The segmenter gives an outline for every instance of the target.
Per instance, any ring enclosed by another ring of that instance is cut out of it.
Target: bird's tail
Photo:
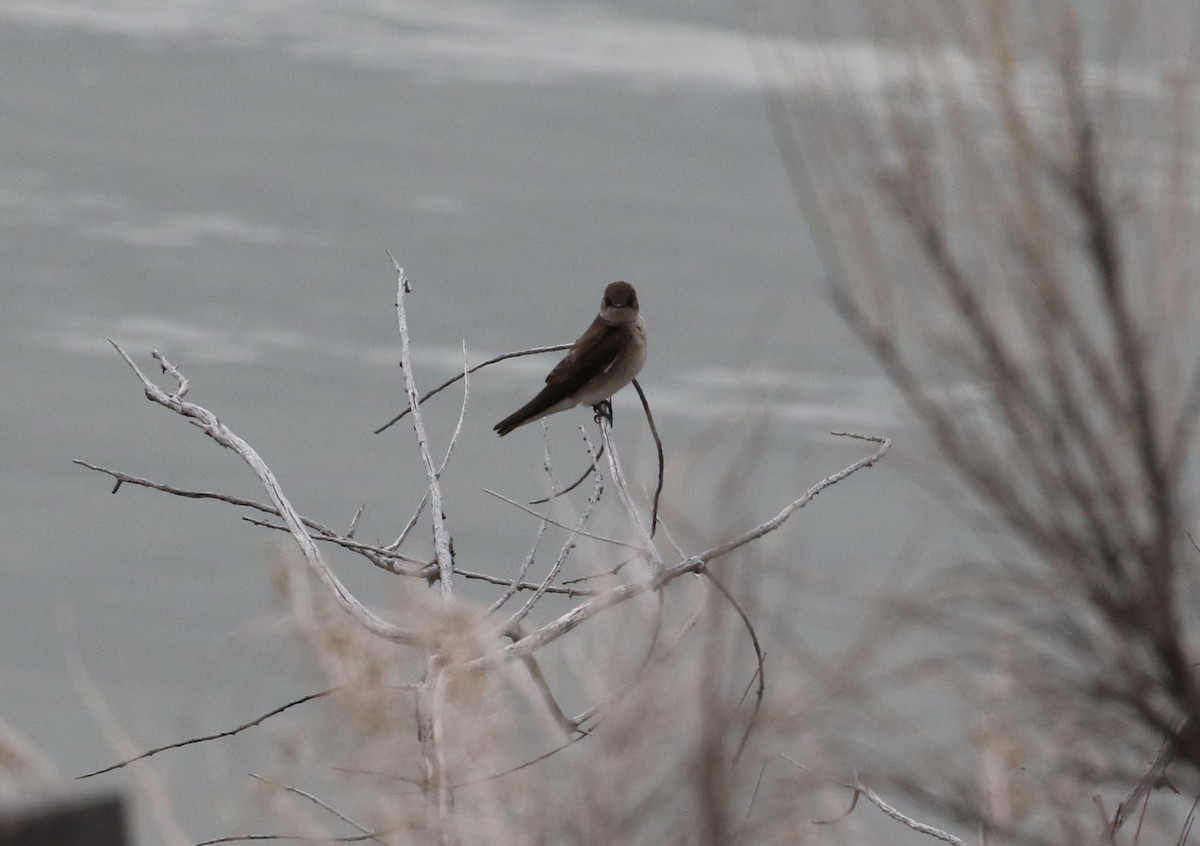
[[[503,436],[525,424],[541,418],[545,415],[554,404],[553,398],[548,396],[549,390],[544,390],[520,408],[502,420],[493,427],[499,436]]]

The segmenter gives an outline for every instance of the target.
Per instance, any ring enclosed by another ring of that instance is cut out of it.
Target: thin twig
[[[734,597],[712,573],[706,570],[702,573],[718,590],[734,609],[749,634],[756,656],[757,668],[751,684],[757,680],[755,702],[750,719],[746,725],[733,758],[734,763],[738,761],[747,743],[760,711],[765,692],[765,654],[755,629],[748,615]]]
[[[456,565],[454,573],[468,579],[477,580],[497,585],[509,586],[513,583],[511,579],[484,573],[466,570]],[[598,592],[591,589],[552,585],[545,588],[545,592],[563,595],[568,597],[581,596],[595,596]],[[523,581],[517,584],[517,589],[521,591],[529,591],[538,589],[538,584]]]
[[[656,532],[658,525],[659,502],[664,483],[665,460],[663,445],[652,414],[645,392],[636,377],[632,383],[640,399],[656,446],[658,462],[658,479],[653,498],[650,534],[652,539]]]
[[[610,569],[595,573],[586,574],[570,579],[563,580],[562,585],[570,585],[583,583],[598,579],[615,577],[623,569],[634,561],[639,560],[643,556],[637,555],[622,560]]]
[[[753,808],[767,767],[768,759],[764,758],[757,776],[750,800],[748,804],[745,817],[743,821],[743,827],[748,826]]]
[[[590,733],[581,731],[562,744],[506,770],[476,779],[460,783],[455,786],[468,786],[502,778],[517,772],[545,760],[590,736]]]
[[[860,793],[885,814],[909,828],[919,833],[956,846],[970,846],[967,842],[945,831],[919,821],[903,813],[883,800],[875,791],[857,782],[853,789]]]
[[[917,820],[905,814],[885,801],[874,790],[864,785],[856,775],[853,782],[835,782],[840,786],[853,790],[853,797],[849,809],[843,814],[836,818],[828,820],[813,820],[814,824],[829,825],[843,820],[853,812],[860,796],[864,797],[888,816],[915,831],[954,846],[970,846],[969,843],[945,831]],[[779,757],[806,772],[812,771],[782,753]]]
[[[531,679],[541,695],[552,717],[567,738],[571,738],[578,729],[578,725],[565,715],[558,704],[541,669],[534,656],[528,656],[522,660]],[[519,640],[526,634],[518,621],[505,628],[505,634],[513,643]]]
[[[577,479],[561,491],[554,492],[549,496],[529,501],[528,505],[535,505],[547,503],[554,499],[570,493],[587,479],[589,475],[596,471],[597,465],[593,462]],[[604,451],[604,448],[602,444],[596,458],[597,462]]]
[[[489,616],[501,608],[518,591],[518,587],[521,583],[535,559],[537,550],[543,537],[548,523],[545,519],[539,522],[533,543],[527,555],[511,581],[502,593],[487,609],[484,616]],[[534,586],[535,590],[541,586]],[[551,586],[547,585],[547,590]]]
[[[1190,836],[1190,833],[1193,827],[1198,806],[1200,806],[1200,795],[1193,802],[1190,807],[1176,844],[1176,846],[1186,846],[1187,841]]]
[[[426,577],[437,561],[427,561],[397,552],[390,547],[380,547],[335,534],[331,536],[319,535],[312,539],[316,542],[330,543],[364,556],[376,566],[390,573],[407,576]],[[242,520],[253,525],[279,531],[288,531],[287,527],[251,516],[243,515]],[[411,567],[402,567],[398,564],[407,564]]]
[[[357,529],[360,520],[366,506],[365,504],[360,505],[355,514],[345,535],[345,539],[352,539]]]
[[[704,589],[705,582],[697,577],[701,595],[692,614],[684,623],[671,641],[664,647],[660,656],[660,661],[673,654],[688,640],[688,636],[700,621],[705,613],[707,595]],[[638,671],[632,678],[618,689],[610,693],[604,701],[592,705],[574,717],[572,721],[575,725],[580,726],[594,717],[610,705],[620,700],[641,681],[641,674],[649,667],[649,660],[643,662]],[[593,723],[591,730],[595,730],[597,724]]]
[[[1178,724],[1173,732],[1163,740],[1155,756],[1146,767],[1142,774],[1118,804],[1106,832],[1099,839],[1104,842],[1111,841],[1127,820],[1129,815],[1149,794],[1162,779],[1166,769],[1176,757],[1175,741],[1190,719],[1185,716]]]
[[[641,550],[639,546],[604,536],[583,531],[577,531],[571,527],[554,520],[548,516],[535,511],[512,499],[485,487],[484,492],[501,500],[537,518],[569,532],[573,532],[578,535],[625,548]]]
[[[216,500],[240,507],[250,508],[268,514],[279,516],[279,510],[271,505],[225,493],[202,491],[180,488],[95,465],[81,459],[73,459],[72,463],[113,477],[117,482],[113,489],[114,494],[119,486],[126,483],[148,488],[183,498]],[[341,537],[333,529],[309,518],[301,517],[301,522],[307,527],[331,539]],[[418,563],[416,559],[411,559],[401,556],[401,560],[405,560]],[[352,526],[357,524],[357,516]],[[350,539],[348,534],[344,539]]]
[[[610,471],[619,499],[626,511],[627,517],[637,533],[641,542],[641,550],[648,558],[653,576],[661,574],[664,568],[664,562],[653,542],[652,534],[647,530],[634,503],[613,443],[610,436],[610,421],[601,415],[599,421],[601,436],[607,452]]]
[[[395,540],[387,546],[388,549],[397,549],[402,545],[418,522],[428,502],[429,496],[429,490],[427,486],[414,512]]]
[[[527,555],[513,579],[512,584],[489,607],[485,616],[493,614],[507,602],[516,592],[516,586],[526,575],[532,565],[548,524],[548,520],[540,520],[533,543]],[[557,486],[556,477],[553,473],[547,425],[543,419],[542,426],[544,461],[544,467],[550,482],[552,499]]]
[[[601,493],[602,483],[601,477],[597,473],[592,492],[576,524],[560,548],[560,552],[536,591],[530,595],[520,609],[513,613],[505,627],[505,631],[514,631],[557,576],[576,541],[589,519]],[[589,453],[594,455],[593,445],[585,436]]]
[[[290,785],[269,779],[252,772],[248,776],[265,784],[273,786],[306,799],[322,808],[365,835],[370,839],[380,843],[385,842],[380,839],[380,833],[358,823],[316,796],[308,792]]]
[[[511,358],[559,351],[571,348],[574,342],[534,348],[506,353],[487,360],[470,368],[466,373],[473,373],[485,367]],[[420,397],[419,403],[422,403],[465,377],[461,372]],[[380,434],[401,420],[411,412],[411,408],[406,408],[393,418],[375,430],[373,434]]]
[[[120,755],[131,755],[137,746],[123,726],[107,700],[92,680],[80,651],[72,617],[64,614],[60,619],[63,638],[63,655],[68,675],[78,697],[85,706],[113,750]],[[158,835],[158,841],[167,846],[186,846],[190,840],[181,826],[162,774],[150,763],[142,763],[131,767],[130,777],[138,793],[141,808],[147,815]]]
[[[109,766],[77,776],[76,780],[86,779],[122,768],[141,760],[157,755],[163,752],[188,746],[234,736],[298,705],[330,695],[340,688],[334,687],[316,693],[308,694],[269,711],[252,720],[234,728],[153,748],[133,757]]]
[[[426,487],[416,509],[396,539],[388,545],[388,549],[397,549],[402,545],[418,522],[429,500],[430,490]],[[464,421],[469,391],[469,385],[464,381],[463,401],[460,410],[460,415],[448,447],[438,471],[439,479],[446,468],[451,453],[460,433]],[[467,365],[465,341],[463,346],[464,366],[464,374],[470,371]]]
[[[339,837],[314,838],[308,835],[254,834],[250,835],[233,835],[220,837],[197,842],[192,846],[214,846],[229,843],[298,840],[307,843],[352,843],[378,839],[377,835],[354,835]]]

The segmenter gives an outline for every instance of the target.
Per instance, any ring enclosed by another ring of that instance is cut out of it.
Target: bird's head
[[[637,320],[639,313],[639,307],[636,292],[632,285],[623,281],[617,281],[608,285],[605,290],[600,311],[601,318],[606,322],[615,324],[626,323],[631,323]]]

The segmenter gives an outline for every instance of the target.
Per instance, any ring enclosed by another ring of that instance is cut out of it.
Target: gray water
[[[828,438],[830,428],[878,431],[901,439],[890,464],[824,495],[789,536],[815,568],[859,567],[864,584],[880,581],[898,543],[922,521],[905,474],[902,415],[894,396],[833,314],[767,126],[749,53],[726,3],[326,2],[0,2],[0,286],[1,455],[0,717],[41,749],[65,778],[115,760],[66,673],[66,655],[77,649],[94,683],[141,746],[231,726],[315,683],[256,628],[271,600],[266,565],[272,535],[238,521],[231,509],[127,487],[110,497],[111,480],[70,464],[76,457],[180,486],[262,497],[246,467],[178,418],[151,404],[105,338],[117,340],[151,373],[150,350],[159,348],[192,379],[192,396],[261,450],[301,512],[341,526],[366,502],[362,537],[391,538],[424,490],[408,427],[370,434],[401,405],[391,249],[415,287],[409,303],[418,378],[427,387],[460,369],[463,340],[472,360],[514,348],[573,340],[594,313],[604,284],[621,277],[637,284],[652,343],[643,379],[670,453],[750,397],[771,413],[773,435],[757,511],[764,519],[803,488],[864,454],[859,446]],[[517,562],[534,526],[479,491],[497,487],[519,497],[538,488],[542,452],[536,426],[497,442],[490,425],[530,395],[553,360],[522,359],[477,375],[462,441],[447,481],[459,554]],[[216,812],[221,790],[202,750],[160,757],[183,825],[197,838],[227,833]],[[617,424],[640,485],[653,482],[631,394],[617,402]],[[461,397],[451,392],[429,410],[442,444]],[[373,573],[342,572],[367,597],[387,590]],[[584,412],[554,422],[568,437]]]

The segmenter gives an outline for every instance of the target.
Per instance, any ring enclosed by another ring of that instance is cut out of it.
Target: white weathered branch
[[[967,842],[943,830],[917,820],[905,814],[886,802],[875,791],[857,782],[854,789],[863,796],[885,814],[916,832],[956,846],[971,846]]]
[[[250,467],[259,479],[276,510],[299,547],[306,563],[319,580],[333,595],[338,603],[361,625],[373,634],[392,641],[409,644],[423,643],[427,638],[417,632],[400,627],[381,618],[365,607],[341,582],[328,566],[300,517],[284,494],[274,473],[250,445],[221,422],[211,411],[183,399],[187,389],[187,380],[156,350],[152,354],[166,372],[175,377],[178,383],[176,391],[170,394],[160,388],[145,375],[120,345],[110,339],[110,342],[142,382],[147,398],[189,420],[217,443],[237,453]]]
[[[786,506],[775,517],[732,539],[668,567],[659,575],[620,585],[603,592],[582,603],[518,641],[487,653],[465,664],[466,669],[492,669],[532,654],[607,609],[650,590],[658,588],[686,573],[701,572],[712,562],[780,527],[794,512],[803,507],[824,490],[864,468],[872,466],[880,460],[890,448],[892,442],[886,437],[862,435],[835,431],[834,435],[869,441],[881,445],[874,452],[814,484],[799,498]]]
[[[453,596],[453,567],[449,534],[445,526],[445,522],[438,469],[434,466],[420,409],[420,400],[412,370],[410,347],[405,306],[405,298],[410,289],[405,273],[394,257],[389,253],[397,274],[397,309],[398,327],[401,340],[401,364],[406,392],[421,455],[428,479],[435,552],[439,569],[440,590],[444,600]]]

